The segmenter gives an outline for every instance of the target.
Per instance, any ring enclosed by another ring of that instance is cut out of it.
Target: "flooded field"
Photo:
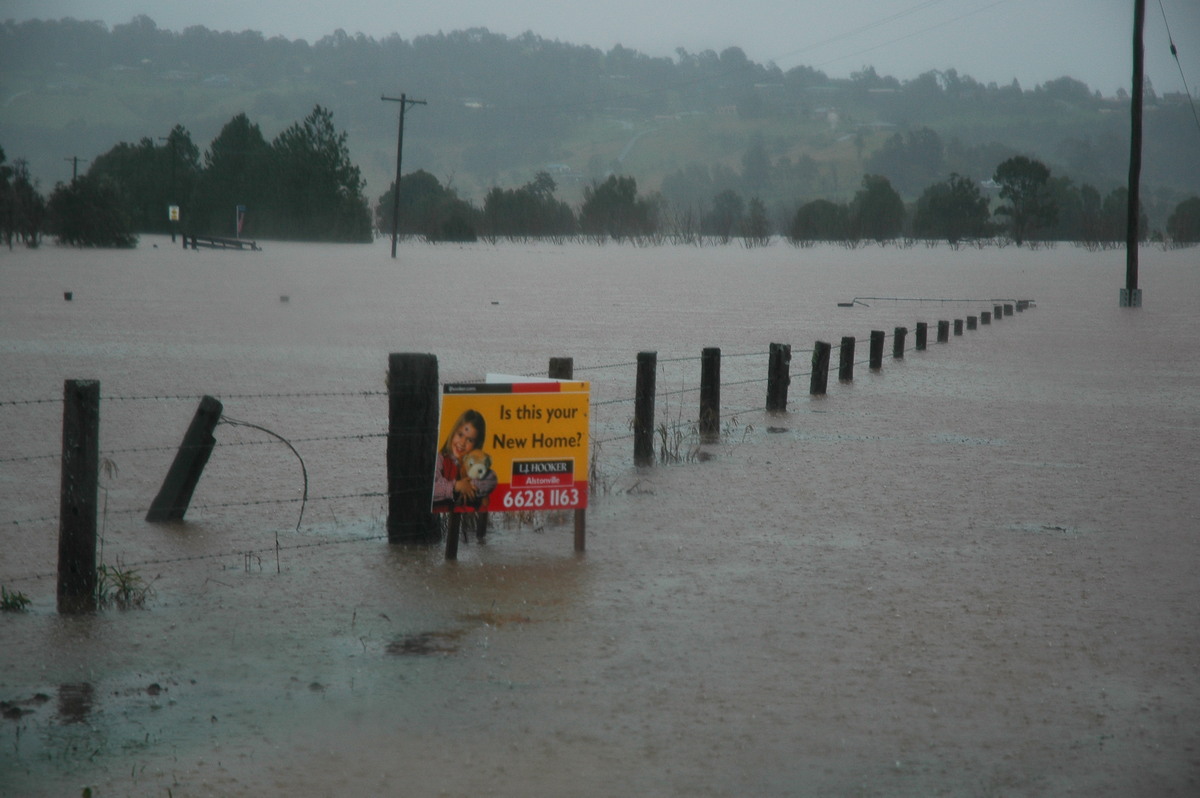
[[[148,236],[134,252],[0,251],[0,585],[32,599],[26,612],[0,612],[0,796],[212,795],[655,796],[1196,795],[1200,790],[1200,453],[1197,250],[1142,250],[1143,309],[1118,309],[1125,253],[1056,249],[634,247],[529,245],[421,246],[326,246],[265,243],[263,252],[186,252]],[[587,553],[575,555],[569,518],[496,516],[486,543],[465,542],[455,563],[431,549],[386,543],[385,374],[388,352],[434,352],[443,382],[481,379],[486,372],[544,374],[550,357],[573,356],[577,378],[591,380],[599,489],[587,512]],[[143,607],[65,618],[54,612],[63,380],[101,381],[102,561],[135,572],[151,589]],[[226,415],[286,437],[305,461],[308,502],[298,459],[273,436],[225,424],[184,523],[159,526],[142,521],[201,395],[220,397]],[[683,428],[682,463],[635,468],[629,428],[638,351],[657,351],[660,422]],[[722,348],[722,440],[700,447],[688,433],[697,409],[702,348]],[[808,396],[809,349],[855,335],[859,354],[853,383],[831,379],[827,396]],[[935,324],[992,309],[992,299],[1035,299],[1036,307],[936,345]],[[788,413],[764,413],[768,348],[773,341],[793,346]],[[864,363],[871,329],[889,332],[884,367],[873,374]],[[890,358],[894,327],[908,327],[910,352]],[[910,350],[918,321],[931,324],[929,349]],[[857,296],[969,302],[874,300],[839,308]]]

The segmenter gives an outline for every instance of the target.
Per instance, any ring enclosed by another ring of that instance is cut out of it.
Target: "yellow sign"
[[[169,216],[169,220],[173,222],[178,222],[180,219],[180,206],[176,205],[169,205],[168,208]]]
[[[589,382],[541,381],[504,383],[456,383],[444,385],[432,509],[437,512],[453,512],[580,509],[587,507],[589,444]]]

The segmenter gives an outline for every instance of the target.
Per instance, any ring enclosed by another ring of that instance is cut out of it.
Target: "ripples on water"
[[[0,251],[0,581],[33,597],[33,613],[1,616],[0,699],[23,701],[24,743],[7,720],[0,768],[38,785],[45,760],[66,782],[224,790],[373,788],[404,783],[513,794],[567,787],[558,771],[604,776],[582,793],[785,794],[802,782],[842,792],[1001,791],[1119,783],[1136,791],[1147,745],[1155,749],[1163,795],[1196,776],[1197,546],[1200,358],[1196,358],[1197,251],[1142,251],[1143,309],[1118,309],[1123,252],[1001,250],[578,246],[402,246],[311,246],[266,243],[263,253],[185,252],[148,237],[134,252]],[[490,544],[462,548],[458,567],[377,541],[299,548],[382,533],[384,474],[387,354],[434,352],[444,381],[478,380],[487,372],[544,374],[550,356],[573,356],[577,377],[593,381],[592,431],[609,491],[592,502],[587,558],[571,558],[569,529],[498,526]],[[101,380],[101,450],[119,469],[103,479],[105,561],[138,563],[157,591],[151,610],[62,620],[52,612],[62,383],[75,377]],[[632,467],[629,428],[637,351],[657,351],[660,419],[685,423],[696,416],[700,351],[721,347],[725,436],[702,462],[640,471]],[[223,427],[186,524],[153,528],[141,521],[201,394],[223,396],[227,415],[264,426],[294,441],[308,468],[311,500],[298,534],[299,465],[287,450],[243,428]],[[807,396],[811,343],[853,335],[865,362],[869,331],[930,323],[930,349],[838,385],[835,354],[827,397]],[[856,297],[1034,298],[1037,308],[935,345],[936,322],[989,310],[993,303],[878,302],[837,307]],[[768,344],[793,345],[789,414],[763,414]],[[474,764],[427,740],[429,729],[454,739]],[[1137,712],[1150,742],[1133,745],[1129,730]],[[1098,762],[1102,739],[1119,753]],[[937,773],[982,773],[975,782]]]

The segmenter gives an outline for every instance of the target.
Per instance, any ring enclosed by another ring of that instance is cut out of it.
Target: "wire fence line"
[[[703,355],[655,358],[655,369],[663,378],[655,383],[656,413],[662,420],[655,428],[659,436],[697,437],[700,412],[673,400],[703,391],[698,375],[681,370],[704,359]],[[622,418],[619,407],[633,405],[638,399],[628,391],[628,384],[609,378],[593,381],[593,396],[602,395],[589,405],[596,411],[591,418],[593,457],[613,455],[603,449],[606,445],[635,438],[632,416]],[[744,389],[770,382],[761,360],[773,354],[769,351],[719,352],[720,363],[737,362],[719,383],[719,389],[730,389],[734,396],[723,395],[718,420],[725,424],[747,413],[764,410],[763,403],[746,405]],[[414,495],[416,491],[340,490],[308,497],[306,481],[305,495],[196,503],[191,508],[198,513],[216,513],[237,508],[294,505],[298,503],[385,502],[398,495]],[[370,431],[285,438],[260,438],[216,440],[213,448],[257,447],[280,443],[318,446],[357,443],[373,444],[407,438],[422,440],[422,432]],[[220,399],[314,404],[345,398],[384,398],[398,394],[384,390],[353,390],[349,391],[304,391],[210,394]],[[204,396],[188,394],[117,394],[101,396],[102,401],[122,403],[200,401]],[[121,455],[156,454],[181,451],[182,445],[156,443],[117,447],[100,451],[103,459]],[[46,513],[13,520],[0,520],[0,529],[40,528],[59,523],[59,515]],[[62,453],[38,454],[11,453],[0,458],[0,466],[36,465],[61,459]],[[13,398],[0,400],[0,413],[26,406],[62,405],[63,398]],[[639,367],[639,361],[625,361],[575,366],[578,375]],[[105,488],[105,517],[145,516],[149,507],[107,507],[109,489]],[[143,565],[225,557],[247,552],[239,551],[142,561]],[[887,350],[883,356],[892,360],[921,347],[910,344]],[[350,542],[342,537],[316,543],[288,545],[285,549]],[[787,380],[812,376],[812,370],[794,372],[786,368]],[[791,356],[813,354],[817,349],[789,349]],[[842,349],[841,341],[824,345],[831,351]],[[884,341],[897,338],[892,331],[881,331]],[[279,550],[278,546],[248,552],[252,554]],[[354,539],[377,540],[387,535],[373,535]],[[758,376],[751,376],[746,369],[763,369]],[[869,364],[869,359],[859,359],[853,365]],[[618,454],[616,459],[627,460],[629,455]],[[377,473],[383,482],[382,462]],[[603,397],[614,389],[619,395]],[[36,575],[7,578],[40,578]],[[7,477],[0,471],[0,483]],[[297,521],[295,533],[302,531]]]

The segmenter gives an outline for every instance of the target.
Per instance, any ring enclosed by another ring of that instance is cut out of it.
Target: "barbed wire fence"
[[[223,561],[262,568],[264,558],[299,555],[308,550],[388,539],[384,524],[389,498],[386,470],[388,391],[364,389],[338,391],[213,394],[224,406],[212,457],[188,510],[187,523],[166,534],[146,534],[162,527],[145,521],[151,498],[179,447],[178,438],[199,396],[175,394],[101,395],[99,562],[118,562],[127,569]],[[0,419],[10,443],[0,454],[0,583],[11,586],[53,578],[59,519],[58,509],[61,452],[52,451],[61,426],[62,397],[0,398]],[[593,497],[621,490],[615,475],[632,473],[637,360],[575,365],[574,379],[590,382],[590,467]],[[660,464],[691,463],[702,449],[700,354],[657,358],[654,399],[655,461]],[[770,379],[770,350],[720,353],[720,403],[717,415],[722,440],[746,434],[746,415],[761,413]],[[822,344],[789,352],[796,369],[784,365],[791,390],[788,409],[809,393],[802,381],[814,374],[803,366]],[[904,327],[880,336],[893,343],[884,356],[890,360],[926,346],[924,340],[907,341]],[[855,368],[871,365],[871,358],[855,356],[850,363]],[[827,353],[840,353],[843,343],[824,344]],[[546,371],[527,371],[522,376],[542,377]]]

